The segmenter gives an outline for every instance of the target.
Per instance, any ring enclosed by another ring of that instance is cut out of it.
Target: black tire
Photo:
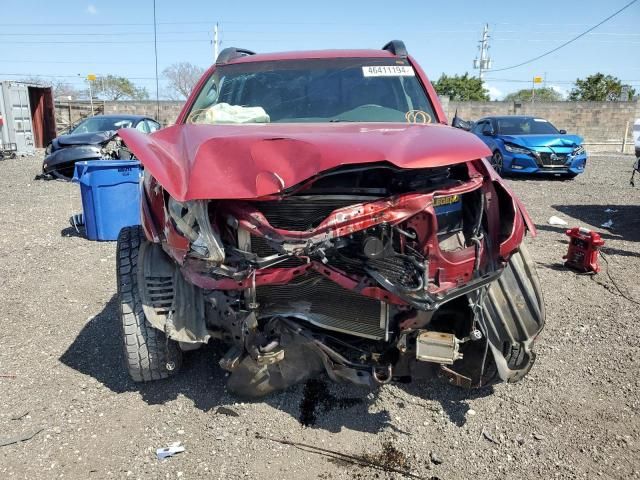
[[[504,158],[499,150],[495,150],[490,160],[491,165],[494,169],[499,175],[502,175]]]
[[[118,293],[124,352],[124,360],[130,376],[135,382],[144,382],[166,378],[178,372],[182,363],[182,354],[176,341],[168,340],[163,332],[153,327],[145,317],[137,282],[138,254],[141,242],[146,241],[140,226],[124,227],[120,232],[117,241],[117,267]]]

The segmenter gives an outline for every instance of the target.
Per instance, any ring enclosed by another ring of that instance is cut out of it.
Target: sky
[[[599,22],[626,4],[631,0],[533,0],[528,2],[495,0],[451,1],[406,0],[397,2],[387,0],[257,1],[156,0],[158,43],[158,64],[161,94],[167,89],[161,71],[172,63],[186,61],[207,68],[213,61],[213,28],[218,23],[222,48],[231,46],[242,47],[259,52],[335,48],[380,48],[391,39],[401,39],[433,82],[442,74],[477,74],[473,67],[483,26],[489,24],[490,54],[494,69],[512,66],[552,49]],[[153,33],[153,0],[62,0],[56,1],[0,0],[0,80],[34,76],[64,80],[78,88],[87,88],[86,74],[126,76],[147,89],[154,99],[156,90]],[[500,99],[507,93],[530,87],[533,76],[543,76],[546,85],[567,94],[575,80],[597,72],[614,75],[640,91],[640,1],[583,38],[540,60],[519,68],[485,73],[485,84],[493,99]]]

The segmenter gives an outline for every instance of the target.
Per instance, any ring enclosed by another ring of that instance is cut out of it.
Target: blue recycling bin
[[[116,240],[120,230],[125,226],[140,225],[140,190],[139,185],[141,174],[141,167],[139,161],[129,160],[96,160],[76,162],[73,181],[80,184],[83,211],[86,235],[88,239],[105,241]]]

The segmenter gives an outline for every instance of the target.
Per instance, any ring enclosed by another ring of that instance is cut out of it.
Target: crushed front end
[[[325,371],[334,380],[371,386],[395,380],[409,380],[441,374],[457,385],[480,386],[496,380],[515,381],[527,373],[535,358],[530,346],[544,324],[544,308],[535,272],[521,244],[528,227],[526,213],[484,159],[431,168],[401,168],[386,162],[337,166],[273,194],[246,200],[195,200],[180,202],[171,197],[149,173],[144,179],[143,227],[150,242],[140,251],[138,281],[147,320],[185,350],[216,337],[228,347],[219,365],[231,372],[229,387],[240,395],[261,396]]]

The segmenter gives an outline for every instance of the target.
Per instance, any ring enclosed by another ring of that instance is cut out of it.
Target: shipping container
[[[44,148],[56,135],[53,97],[51,88],[19,82],[7,81],[0,81],[0,150],[14,150],[19,155],[30,155],[35,153],[35,148]]]

